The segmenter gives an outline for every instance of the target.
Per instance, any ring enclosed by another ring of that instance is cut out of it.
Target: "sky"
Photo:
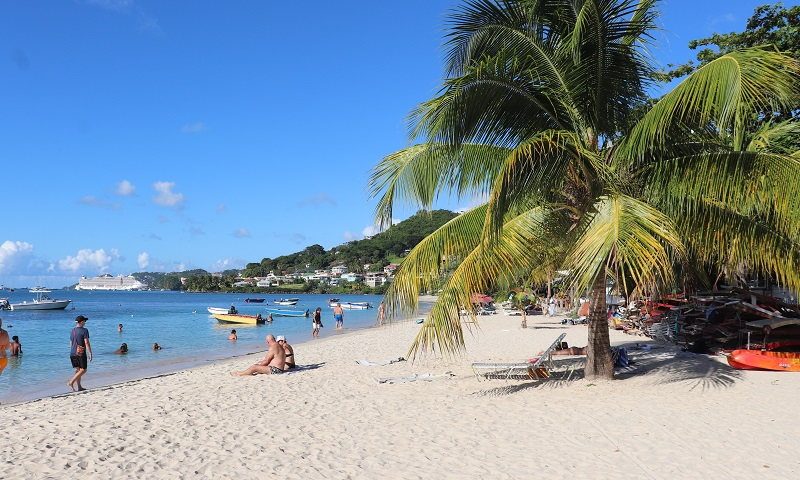
[[[261,1],[51,0],[36,2],[0,2],[0,190],[4,201],[0,221],[0,284],[12,287],[43,286],[60,287],[76,283],[81,275],[124,274],[140,271],[223,270],[297,251],[315,243],[330,248],[372,233],[375,203],[366,189],[371,168],[384,156],[409,145],[407,115],[419,103],[435,95],[443,79],[443,38],[447,13],[460,3],[454,0],[354,1]],[[766,0],[662,0],[660,26],[651,53],[657,64],[680,63],[694,57],[686,43],[711,33],[742,30],[754,7]],[[437,207],[455,209],[474,205],[475,199],[442,198]],[[402,206],[394,212],[398,221],[414,213],[414,206]]]

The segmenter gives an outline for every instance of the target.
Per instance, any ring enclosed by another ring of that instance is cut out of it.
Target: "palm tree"
[[[459,315],[460,306],[470,304],[470,296],[499,284],[545,280],[554,269],[568,269],[577,291],[590,291],[591,303],[586,377],[614,378],[604,303],[608,279],[649,292],[674,286],[676,268],[689,273],[701,265],[743,268],[768,275],[789,288],[800,288],[800,155],[790,149],[798,124],[786,123],[752,133],[753,112],[780,107],[798,108],[800,66],[795,59],[766,47],[729,53],[700,68],[647,110],[645,93],[652,71],[646,51],[657,13],[651,0],[470,0],[450,16],[446,79],[439,95],[419,106],[412,114],[411,138],[425,141],[385,157],[373,170],[369,188],[378,199],[377,222],[390,222],[393,205],[402,199],[429,210],[439,194],[485,198],[485,202],[448,222],[417,245],[406,258],[387,294],[387,310],[395,314],[416,309],[418,294],[445,279],[439,298],[411,347],[409,356],[432,350],[451,355],[464,349],[464,333]]]

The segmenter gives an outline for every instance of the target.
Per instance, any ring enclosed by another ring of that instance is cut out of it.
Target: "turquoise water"
[[[53,290],[51,298],[73,300],[65,311],[0,311],[4,327],[10,334],[20,336],[24,354],[19,358],[12,358],[0,376],[0,403],[31,399],[67,391],[66,382],[73,372],[69,359],[69,337],[76,315],[86,315],[94,357],[82,384],[88,388],[178,370],[213,360],[264,350],[264,337],[268,334],[285,335],[292,344],[311,340],[311,322],[309,318],[275,317],[273,324],[256,326],[221,324],[207,313],[206,306],[226,307],[234,304],[242,314],[261,314],[266,318],[265,308],[323,309],[321,337],[338,334],[328,303],[329,295],[290,295],[301,299],[296,307],[273,306],[268,303],[283,296],[248,294],[157,292],[96,292]],[[367,310],[345,310],[344,331],[375,325],[377,308]],[[382,297],[371,295],[337,295],[342,301],[380,303]],[[12,293],[4,292],[12,303],[32,299],[32,294],[18,290]],[[127,355],[112,354],[124,341],[130,349]],[[264,304],[248,304],[243,300],[248,297],[265,298]],[[238,342],[227,341],[227,337],[233,327],[238,331]],[[158,342],[164,349],[152,351],[153,342]],[[116,326],[123,323],[123,333],[118,333]]]

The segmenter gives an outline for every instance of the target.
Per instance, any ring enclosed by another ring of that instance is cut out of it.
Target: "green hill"
[[[349,272],[363,272],[364,264],[370,264],[369,271],[378,271],[390,263],[399,261],[406,253],[424,238],[458,214],[445,210],[436,210],[431,212],[419,212],[411,217],[370,238],[350,242],[334,247],[327,251],[321,245],[312,245],[299,252],[273,258],[264,258],[258,263],[249,263],[242,272],[244,277],[265,276],[272,270],[275,274],[304,272],[329,268],[335,265],[346,265]]]

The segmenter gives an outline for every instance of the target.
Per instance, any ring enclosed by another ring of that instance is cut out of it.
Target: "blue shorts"
[[[342,322],[343,320],[343,315],[339,314],[334,315],[334,317],[337,322]]]

